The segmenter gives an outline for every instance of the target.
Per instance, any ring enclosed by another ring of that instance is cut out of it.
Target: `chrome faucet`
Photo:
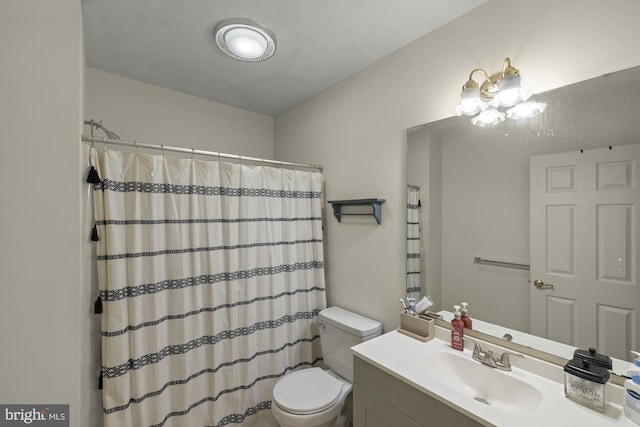
[[[493,355],[493,351],[489,350],[483,350],[478,342],[474,341],[474,350],[472,356],[474,360],[478,361],[483,364],[490,367],[495,368],[506,371],[511,371],[511,366],[509,356],[514,356],[524,358],[523,354],[506,351],[498,358]]]

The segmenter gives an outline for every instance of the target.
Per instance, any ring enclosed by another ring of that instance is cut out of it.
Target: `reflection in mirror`
[[[406,256],[407,277],[406,278],[406,294],[408,302],[412,297],[417,301],[420,297],[422,288],[421,277],[421,273],[423,269],[422,262],[422,239],[420,190],[420,186],[409,185],[407,188],[407,227],[406,231],[407,235]]]
[[[626,369],[629,352],[640,347],[640,296],[638,251],[640,247],[640,171],[640,66],[536,95],[536,99],[549,105],[542,115],[522,122],[506,121],[492,128],[477,128],[465,117],[455,117],[411,128],[408,132],[408,184],[420,187],[420,215],[423,231],[420,276],[421,295],[431,295],[435,302],[434,311],[447,310],[463,301],[469,302],[470,317],[486,322],[487,332],[504,336],[504,327],[513,332],[514,342],[528,335],[542,337],[565,349],[594,347],[614,358]],[[537,347],[532,337],[525,345]],[[499,263],[478,263],[478,258]],[[553,352],[552,346],[545,346],[543,351]],[[567,359],[566,350],[558,355]]]

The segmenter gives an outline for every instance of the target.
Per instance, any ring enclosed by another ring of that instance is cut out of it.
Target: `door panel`
[[[597,276],[599,280],[612,280],[632,284],[632,273],[631,268],[633,264],[632,255],[632,235],[633,205],[619,205],[597,205],[597,217],[598,237],[597,241],[598,263],[598,272]]]
[[[546,259],[546,271],[549,273],[575,276],[575,211],[576,207],[572,205],[556,205],[554,206],[547,206],[546,221],[546,250],[547,254]]]
[[[596,347],[598,351],[620,359],[629,359],[629,351],[640,346],[640,333],[638,311],[640,307],[639,264],[640,180],[638,169],[640,158],[640,145],[634,144],[573,152],[531,157],[531,231],[531,333],[582,348]],[[547,286],[533,287],[534,280],[542,280]]]
[[[576,314],[576,300],[565,298],[561,298],[551,295],[546,295],[546,336],[554,341],[561,342],[568,345],[574,345],[576,327],[577,321]]]

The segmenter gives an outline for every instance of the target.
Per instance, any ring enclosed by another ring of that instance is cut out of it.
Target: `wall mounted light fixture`
[[[482,69],[475,69],[470,73],[468,81],[462,86],[461,100],[454,110],[454,114],[472,116],[471,120],[474,125],[484,127],[494,126],[504,121],[505,117],[515,119],[534,117],[545,110],[547,104],[535,102],[531,98],[532,94],[521,87],[519,70],[512,66],[509,58],[505,58],[501,72],[490,75]],[[482,74],[484,80],[480,84],[472,78],[477,73]]]
[[[224,20],[218,23],[214,29],[214,33],[217,45],[224,53],[233,58],[238,60],[250,62],[256,62],[263,61],[270,58],[275,53],[276,47],[276,38],[272,31],[263,25],[251,20],[242,18],[233,18]]]

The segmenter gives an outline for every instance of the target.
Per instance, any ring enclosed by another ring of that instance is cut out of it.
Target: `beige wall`
[[[274,119],[266,115],[255,113],[103,72],[92,68],[86,68],[86,102],[84,118],[100,121],[123,139],[159,145],[177,146],[263,158],[273,158],[274,145],[273,134]],[[105,134],[98,130],[95,135],[101,137]]]
[[[471,70],[478,67],[494,72],[499,71],[504,58],[509,56],[522,75],[524,84],[535,93],[640,64],[640,51],[637,47],[640,29],[636,21],[640,13],[640,2],[633,0],[572,0],[554,1],[490,0],[468,14],[390,55],[372,66],[277,117],[275,125],[276,157],[283,160],[294,159],[321,164],[325,167],[327,199],[382,197],[388,200],[383,206],[383,223],[339,223],[328,215],[326,228],[327,256],[327,276],[329,303],[336,304],[383,321],[386,332],[398,324],[398,298],[404,295],[404,219],[406,171],[406,129],[421,123],[448,117]]]
[[[80,0],[1,0],[0,5],[0,50],[2,57],[0,72],[0,171],[2,214],[0,224],[0,266],[2,285],[0,299],[0,402],[4,404],[70,404],[72,427],[87,425],[80,422],[81,379],[80,370],[80,288],[84,285],[80,280],[80,198],[82,175],[78,167],[80,163],[79,137],[81,119],[83,54]]]

